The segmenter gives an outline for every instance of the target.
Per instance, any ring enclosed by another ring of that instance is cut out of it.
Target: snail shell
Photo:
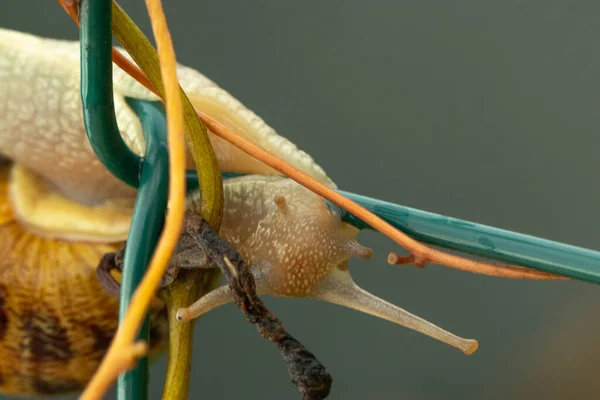
[[[118,301],[103,290],[97,279],[95,270],[103,254],[116,251],[120,246],[113,244],[74,242],[45,238],[30,232],[15,219],[8,198],[9,165],[4,165],[0,170],[0,393],[19,395],[55,395],[82,389],[96,369],[117,328]],[[165,309],[152,312],[151,335],[151,345],[155,353],[164,346],[168,331]]]

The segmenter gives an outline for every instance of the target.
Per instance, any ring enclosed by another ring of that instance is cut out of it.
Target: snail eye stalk
[[[374,295],[359,287],[353,280],[347,270],[336,268],[313,289],[311,297],[353,309],[387,320],[419,332],[457,348],[467,354],[473,354],[477,349],[479,343],[475,340],[462,338],[457,336]]]

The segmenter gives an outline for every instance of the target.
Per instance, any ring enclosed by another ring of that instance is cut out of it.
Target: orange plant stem
[[[256,145],[236,134],[205,114],[198,112],[204,122],[213,133],[231,143],[245,152],[262,161],[266,164],[316,193],[360,218],[365,222],[409,251],[415,259],[420,260],[425,263],[434,263],[465,271],[488,275],[508,278],[531,279],[566,279],[568,278],[520,267],[506,265],[502,266],[453,255],[429,247],[413,239],[409,236],[398,230],[377,216],[358,204],[319,182]]]
[[[522,267],[510,265],[500,265],[449,254],[426,246],[393,227],[361,206],[322,184],[254,144],[246,140],[207,115],[197,110],[198,115],[213,133],[278,171],[325,198],[352,213],[408,250],[415,259],[419,259],[421,264],[433,263],[464,271],[498,277],[521,279],[550,280],[566,280],[570,278]],[[142,71],[115,49],[113,49],[113,59],[116,64],[140,83],[157,95],[158,93]],[[61,2],[73,0],[57,0]]]

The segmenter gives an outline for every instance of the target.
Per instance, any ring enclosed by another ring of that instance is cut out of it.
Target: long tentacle
[[[348,271],[336,268],[332,273],[326,276],[313,290],[309,296],[312,297],[367,313],[390,321],[422,333],[459,349],[466,354],[471,354],[477,350],[479,343],[475,340],[462,338],[444,330],[437,326],[390,303],[377,297],[361,288],[353,281]]]

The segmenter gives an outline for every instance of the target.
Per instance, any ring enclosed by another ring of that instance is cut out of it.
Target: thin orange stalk
[[[112,58],[114,63],[140,83],[159,97],[161,97],[157,90],[154,87],[151,82],[141,70],[121,53],[114,46],[112,49]],[[65,11],[73,20],[78,27],[80,27],[78,15],[78,6],[76,0],[57,0],[57,1]]]
[[[358,204],[330,189],[268,152],[241,137],[207,115],[197,110],[198,115],[214,134],[225,140],[316,193],[352,213],[370,225],[402,246],[411,253],[411,261],[417,260],[415,264],[422,265],[433,263],[469,272],[499,277],[519,279],[550,280],[566,280],[570,278],[518,266],[510,265],[500,265],[449,254],[426,246],[393,227]],[[113,59],[116,64],[140,83],[157,95],[159,95],[142,70],[113,48]],[[391,253],[387,260],[392,264],[401,264],[406,262],[394,262],[397,258],[396,254]],[[73,0],[57,0],[61,2]]]
[[[184,124],[182,104],[176,70],[176,59],[170,34],[160,0],[145,0],[152,24],[153,32],[156,39],[161,68],[161,73],[165,88],[165,103],[167,118],[169,154],[169,211],[167,215],[164,228],[151,260],[149,268],[135,292],[124,318],[118,329],[112,344],[97,371],[83,393],[81,399],[100,399],[121,373],[133,366],[140,354],[140,344],[133,343],[145,314],[164,274],[170,258],[179,238],[182,229],[185,209],[185,167]],[[134,354],[131,349],[137,350]]]
[[[78,5],[76,0],[58,0],[58,2],[69,16],[74,20],[78,27],[79,27],[78,13]]]
[[[498,265],[454,255],[428,247],[395,228],[377,216],[358,204],[319,182],[251,142],[233,132],[205,114],[198,112],[210,131],[276,170],[289,177],[324,198],[332,202],[358,217],[371,226],[403,247],[411,253],[415,260],[419,260],[418,264],[434,263],[465,271],[499,277],[525,279],[553,280],[569,278],[511,265]]]
[[[492,276],[519,279],[550,280],[566,280],[569,278],[557,275],[513,265],[501,265],[473,260],[465,257],[455,256],[428,247],[404,234],[356,203],[321,184],[309,176],[296,169],[279,158],[248,141],[207,115],[197,110],[198,115],[213,133],[290,178],[357,216],[405,248],[413,254],[421,254],[420,258],[426,262],[438,264],[465,271]],[[154,87],[150,84],[143,72],[120,53],[116,51],[115,58],[115,63],[139,82],[158,95]],[[389,257],[390,264],[396,264],[393,257]]]

